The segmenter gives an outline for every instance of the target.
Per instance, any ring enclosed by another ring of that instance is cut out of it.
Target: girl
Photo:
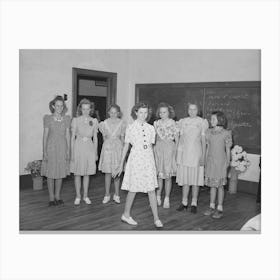
[[[49,103],[49,108],[52,114],[53,115],[45,115],[43,120],[44,124],[43,145],[43,160],[41,172],[42,176],[46,176],[49,194],[49,206],[59,205],[64,203],[60,197],[60,193],[62,184],[62,179],[69,175],[70,141],[70,116],[65,115],[67,109],[63,97],[58,95]]]
[[[163,225],[159,219],[158,214],[155,190],[158,186],[157,184],[156,169],[152,146],[155,142],[155,132],[154,127],[146,122],[151,113],[148,106],[143,103],[138,103],[132,108],[131,115],[135,121],[126,129],[125,142],[121,162],[119,169],[118,175],[120,175],[122,171],[125,158],[130,144],[133,146],[129,155],[121,188],[128,191],[124,212],[121,218],[121,220],[131,225],[137,225],[137,222],[130,216],[130,212],[136,193],[139,192],[148,193],[149,200],[154,218],[154,223],[157,228],[163,227]]]
[[[105,173],[105,195],[103,201],[104,204],[110,202],[110,192],[111,180],[114,176],[115,193],[113,199],[116,203],[120,203],[119,189],[120,183],[120,177],[115,177],[118,168],[121,162],[121,159],[123,146],[125,131],[125,123],[120,119],[121,111],[119,105],[111,105],[108,110],[109,118],[99,124],[99,129],[103,136],[104,141],[101,152],[99,163],[99,170]]]
[[[170,196],[172,182],[171,178],[176,175],[176,162],[175,158],[176,150],[176,145],[174,141],[178,141],[177,127],[175,121],[172,119],[175,117],[175,113],[173,107],[166,103],[160,103],[157,110],[156,115],[160,119],[154,122],[154,125],[156,133],[156,143],[154,149],[155,159],[157,171],[158,180],[157,201],[159,207],[161,204],[161,194],[163,186],[163,180],[165,180],[165,196],[163,206],[163,208],[170,208],[169,196]]]
[[[206,154],[206,162],[205,181],[205,185],[210,186],[210,207],[204,214],[208,216],[212,215],[213,218],[221,218],[223,215],[224,186],[227,181],[227,169],[230,163],[230,149],[232,145],[232,140],[231,131],[225,129],[227,121],[225,116],[221,111],[217,111],[212,113],[211,118],[211,124],[212,128],[207,131],[206,136],[207,149]],[[218,189],[218,204],[216,212],[215,207],[216,195]]]
[[[74,202],[75,206],[80,204],[81,196],[80,192],[81,186],[81,176],[83,176],[83,199],[86,204],[92,204],[88,197],[89,175],[92,175],[96,173],[96,162],[98,158],[97,152],[98,142],[97,137],[98,125],[98,121],[90,116],[93,112],[93,103],[86,99],[82,99],[79,104],[77,110],[77,117],[73,118],[71,128],[72,128],[71,147],[71,171],[75,176],[75,181],[76,197]]]
[[[190,186],[192,186],[192,192],[191,213],[197,213],[197,202],[199,190],[199,186],[204,186],[204,174],[205,144],[205,132],[208,127],[208,122],[200,117],[197,116],[198,112],[198,106],[195,104],[188,104],[188,111],[189,117],[182,119],[178,122],[178,127],[180,131],[180,136],[177,151],[177,176],[176,181],[179,186],[183,186],[182,193],[182,202],[177,209],[178,211],[187,210],[189,190]]]

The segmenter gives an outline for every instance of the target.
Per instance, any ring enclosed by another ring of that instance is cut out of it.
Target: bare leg
[[[169,198],[171,190],[172,184],[172,179],[170,178],[166,179],[165,180],[165,197],[168,197]]]
[[[199,186],[192,186],[192,201],[191,205],[193,206],[197,206],[197,203],[199,191]]]
[[[224,187],[222,186],[221,185],[218,189],[218,210],[223,211],[223,207],[224,195]]]
[[[183,205],[187,206],[188,202],[188,198],[190,186],[188,185],[183,185],[182,190],[183,193],[182,202]]]
[[[105,173],[105,196],[110,196],[110,192],[111,180],[112,176],[111,178],[111,173]]]
[[[115,195],[118,196],[119,196],[120,181],[120,177],[116,177],[114,180],[115,191]]]
[[[212,204],[213,205],[214,205],[215,208],[216,197],[217,189],[216,187],[211,187],[210,192],[210,208]]]
[[[80,194],[81,186],[81,176],[77,175],[75,175],[75,184],[76,194],[76,198],[81,198],[81,192]]]
[[[84,177],[83,175],[83,192],[84,190],[83,196],[84,198],[88,197],[89,180],[89,175],[85,175]]]
[[[156,198],[155,191],[151,191],[147,193],[149,194],[148,195],[150,204],[154,218],[154,221],[159,220],[157,207],[157,203]]]
[[[130,217],[130,212],[134,199],[136,194],[135,192],[131,192],[129,191],[127,195],[126,200],[124,214],[125,217],[128,218]]]
[[[60,193],[62,185],[62,179],[55,179],[55,196],[56,200],[60,200]]]
[[[54,179],[48,178],[47,177],[47,182],[49,194],[49,199],[50,201],[54,201]]]
[[[158,183],[157,196],[161,196],[162,191],[163,187],[163,179],[158,178]]]

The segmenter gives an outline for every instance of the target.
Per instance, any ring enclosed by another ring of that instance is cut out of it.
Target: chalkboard
[[[165,84],[136,84],[136,102],[141,101],[148,103],[153,109],[153,115],[150,121],[151,124],[156,117],[155,113],[157,106],[160,102],[166,102],[173,106],[175,110],[177,119],[183,118],[187,116],[187,103],[198,103],[200,115],[210,121],[211,112],[218,110],[224,112],[228,120],[228,129],[232,130],[234,143],[243,146],[248,152],[260,154],[261,146],[261,93],[260,82],[222,82],[220,83],[187,83]]]

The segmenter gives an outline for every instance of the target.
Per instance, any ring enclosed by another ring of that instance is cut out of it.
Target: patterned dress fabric
[[[127,127],[126,132],[125,139],[125,143],[130,143],[132,146],[127,162],[124,176],[121,189],[123,190],[127,190],[131,192],[141,192],[146,193],[155,190],[158,186],[156,173],[156,169],[153,150],[152,146],[155,142],[155,130],[153,126],[145,122],[141,123],[136,119],[132,124]]]
[[[98,169],[104,173],[114,173],[120,165],[121,161],[123,147],[123,143],[121,139],[125,135],[125,131],[126,127],[124,121],[120,120],[114,124],[107,119],[99,124],[99,130],[102,134],[104,140],[100,156],[99,164]]]
[[[156,143],[154,149],[155,158],[157,173],[158,178],[165,179],[171,178],[172,176],[176,176],[177,165],[175,156],[176,154],[176,148],[175,139],[178,135],[178,131],[176,123],[173,119],[169,119],[165,121],[161,120],[154,121],[154,125],[156,133]]]
[[[70,116],[63,116],[61,121],[56,121],[54,115],[45,115],[43,121],[44,127],[49,129],[47,141],[47,150],[46,148],[47,156],[47,160],[43,160],[41,170],[41,175],[49,178],[56,179],[66,178],[65,177],[70,174],[69,169],[69,160],[67,157],[67,151],[66,130],[70,128],[70,123],[71,121]]]

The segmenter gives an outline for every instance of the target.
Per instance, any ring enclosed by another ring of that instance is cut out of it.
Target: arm
[[[231,165],[230,164],[230,159],[231,153],[230,152],[230,148],[227,144],[226,148],[226,152],[227,162],[227,166]]]
[[[200,164],[202,166],[204,166],[205,162],[206,148],[206,142],[205,135],[202,135],[201,139],[202,151],[202,156]]]
[[[74,161],[74,145],[76,133],[75,117],[72,121],[71,128],[72,133],[71,134],[71,161]]]
[[[97,138],[98,129],[96,129],[98,128],[94,129],[94,133],[93,138],[95,145],[95,152],[96,158],[95,158],[97,162],[98,158],[98,136]]]
[[[66,135],[67,149],[67,161],[70,160],[70,144],[71,146],[70,141],[70,130],[68,127],[66,130]]]
[[[122,156],[120,166],[118,171],[117,176],[120,176],[123,170],[123,167],[124,163],[129,147],[130,144],[129,143],[125,143],[122,151]]]
[[[47,160],[47,142],[48,138],[49,128],[44,127],[46,128],[44,128],[43,137],[43,160]]]

